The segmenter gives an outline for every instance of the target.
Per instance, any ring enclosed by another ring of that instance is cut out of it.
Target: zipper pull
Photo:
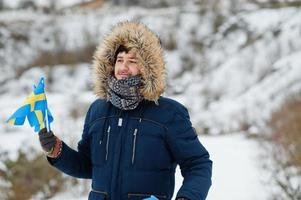
[[[137,127],[134,131],[133,135],[136,136],[137,134],[137,130],[138,132]]]
[[[119,118],[118,122],[118,126],[121,127],[122,125],[123,119],[121,118]]]
[[[109,145],[109,141],[110,137],[109,139],[110,135],[110,131],[111,127],[109,126],[107,130],[107,137],[106,150],[106,161],[108,159]]]

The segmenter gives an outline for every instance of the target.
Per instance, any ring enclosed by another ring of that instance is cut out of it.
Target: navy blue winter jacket
[[[86,116],[82,137],[78,144],[78,151],[72,149],[63,142],[62,153],[57,159],[48,158],[49,162],[61,171],[74,177],[92,179],[92,189],[89,195],[89,200],[123,200],[127,199],[134,200],[140,200],[153,195],[162,200],[166,200],[171,199],[174,191],[175,179],[175,169],[178,163],[180,165],[181,173],[184,178],[182,186],[176,195],[179,197],[185,197],[191,200],[205,200],[211,184],[212,163],[206,150],[199,141],[195,130],[192,126],[186,108],[177,102],[167,98],[160,97],[157,105],[151,101],[142,101],[136,109],[128,111],[120,110],[105,100],[96,100],[90,107]]]

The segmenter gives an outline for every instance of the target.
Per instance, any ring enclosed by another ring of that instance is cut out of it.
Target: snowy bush
[[[31,199],[35,194],[40,193],[44,195],[39,199],[46,199],[52,196],[63,189],[67,182],[74,179],[67,178],[63,176],[60,172],[50,166],[46,160],[44,155],[38,154],[32,149],[28,149],[24,150],[19,150],[18,155],[16,160],[11,159],[2,152],[0,159],[4,169],[0,169],[0,189],[1,193],[0,198],[7,200],[18,200],[22,199],[24,200]]]
[[[294,98],[282,106],[278,111],[274,112],[270,121],[269,126],[271,130],[271,133],[268,139],[269,139],[268,155],[266,155],[270,158],[270,163],[266,164],[266,168],[271,172],[271,176],[272,180],[279,190],[277,190],[272,194],[271,199],[286,199],[297,200],[301,199],[301,97],[298,98]]]

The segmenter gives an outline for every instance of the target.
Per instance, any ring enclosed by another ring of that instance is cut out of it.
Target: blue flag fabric
[[[25,121],[26,116],[28,120],[31,127],[34,127],[34,131],[37,132],[46,127],[46,118],[48,118],[48,130],[50,130],[50,123],[54,120],[52,115],[49,109],[48,108],[46,96],[44,88],[44,78],[41,78],[38,85],[34,86],[34,90],[31,95],[27,98],[20,108],[8,119],[7,118],[6,122],[12,125],[23,125]]]

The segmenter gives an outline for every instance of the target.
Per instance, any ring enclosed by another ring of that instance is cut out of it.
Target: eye
[[[121,59],[117,59],[117,62],[120,63],[123,61]]]
[[[130,63],[136,63],[138,62],[134,60],[130,60]]]

